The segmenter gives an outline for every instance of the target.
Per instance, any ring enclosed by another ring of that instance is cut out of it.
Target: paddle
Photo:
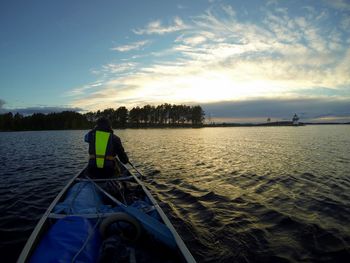
[[[166,241],[170,242],[171,246],[174,245],[173,240],[175,241],[179,248],[182,252],[187,262],[195,263],[196,261],[181,238],[168,218],[160,207],[157,202],[140,180],[138,179],[136,175],[135,175],[130,172],[130,174],[134,177],[135,181],[139,183],[141,185],[145,192],[148,197],[155,206],[160,216],[165,224],[168,228],[167,229],[172,233],[172,237],[168,240]],[[134,166],[129,160],[129,163],[131,167],[142,177],[140,178],[144,177]],[[132,212],[134,211],[129,211]]]
[[[128,164],[139,174],[141,179],[145,179],[145,178],[142,173],[138,171],[134,165],[129,161],[128,160]]]

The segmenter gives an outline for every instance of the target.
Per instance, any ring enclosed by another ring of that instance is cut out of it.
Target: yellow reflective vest
[[[104,166],[105,159],[106,155],[106,152],[108,144],[109,138],[110,140],[111,133],[97,130],[95,134],[95,146],[96,164],[97,168],[103,168]]]

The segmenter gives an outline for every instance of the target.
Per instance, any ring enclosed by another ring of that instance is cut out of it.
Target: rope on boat
[[[95,202],[96,212],[98,216],[97,220],[92,230],[91,229],[87,237],[82,246],[77,253],[76,253],[71,262],[73,263],[75,262],[77,258],[85,248],[88,242],[92,236],[94,234],[97,227],[101,222],[102,220],[102,218],[99,212],[100,210],[100,206],[98,205],[97,198],[98,192],[97,194],[96,184],[89,178],[91,181],[93,186],[94,194],[94,198]],[[71,205],[73,204],[73,202],[76,198],[77,194],[76,195],[74,198]],[[84,186],[86,185],[88,184],[84,184]]]
[[[70,203],[70,205],[68,209],[68,213],[74,213],[74,210],[73,212],[72,208],[77,197],[80,192],[86,184],[80,184],[79,187],[79,189],[75,192],[73,197]]]
[[[125,204],[127,204],[127,202],[125,196],[124,187],[121,183],[114,181],[109,181],[111,182],[107,182],[112,186],[110,187],[115,187],[113,188],[117,189]]]
[[[94,184],[95,187],[109,198],[118,205],[120,205],[124,207],[126,207],[126,205],[121,202],[105,191],[90,178],[91,177],[86,176],[87,179],[93,184]]]
[[[100,218],[100,212],[99,214],[100,208],[99,204],[98,206],[97,197],[98,193],[97,192],[96,187],[93,183],[94,196],[96,211],[98,215],[98,218]]]
[[[74,263],[79,255],[80,255],[82,251],[83,251],[87,244],[90,239],[95,231],[97,227],[100,223],[102,219],[103,218],[99,217],[93,228],[90,232],[88,236],[84,242],[82,246],[78,252],[76,253],[71,262]]]

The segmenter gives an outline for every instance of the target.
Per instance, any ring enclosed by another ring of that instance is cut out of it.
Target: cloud
[[[221,6],[225,13],[226,12],[229,16],[233,16],[232,17],[236,15],[236,13],[234,9],[231,7],[233,6],[227,5],[222,4]]]
[[[267,6],[274,5],[278,5],[278,0],[268,0],[266,4]]]
[[[3,106],[6,102],[4,100],[0,99],[0,111],[3,107]]]
[[[334,8],[338,10],[347,11],[349,11],[350,9],[350,5],[349,1],[345,0],[324,0],[325,3]]]
[[[111,63],[107,64],[102,67],[104,72],[111,73],[118,73],[129,72],[135,68],[138,64],[133,62],[129,62],[125,63],[121,63],[117,64],[115,63]]]
[[[178,4],[177,7],[179,9],[187,9],[188,7],[184,5],[180,4]]]
[[[213,120],[217,119],[219,120],[226,119],[227,122],[230,118],[234,120],[254,120],[257,122],[265,121],[268,117],[275,121],[282,120],[291,120],[294,114],[298,114],[302,121],[329,120],[335,120],[350,121],[350,99],[342,99],[326,98],[322,99],[316,98],[305,99],[301,98],[295,98],[291,99],[259,99],[240,101],[222,102],[218,102],[210,104],[203,104],[202,106],[206,113],[206,117],[210,117]]]
[[[66,107],[42,106],[36,106],[36,107],[16,108],[6,109],[8,108],[0,108],[0,113],[11,112],[14,114],[14,113],[18,113],[24,115],[31,115],[35,113],[40,113],[44,114],[53,113],[57,113],[65,111],[73,111],[78,112],[85,111],[81,108],[75,107]]]
[[[95,81],[95,82],[85,85],[81,87],[75,88],[71,90],[70,90],[63,95],[70,97],[68,96],[77,96],[86,94],[89,91],[93,89],[97,89],[103,86],[103,82],[99,81]],[[100,74],[100,71],[94,71],[95,73],[93,74]]]
[[[349,31],[350,29],[350,16],[344,16],[343,18],[342,16],[341,27],[342,29],[346,31]]]
[[[257,97],[261,101],[273,100],[277,106],[276,110],[283,107],[276,101],[298,99],[320,99],[319,105],[327,99],[334,98],[350,98],[350,93],[342,92],[350,88],[350,49],[346,40],[350,37],[336,26],[327,26],[330,14],[325,10],[312,7],[300,7],[301,13],[289,13],[287,9],[272,5],[268,8],[262,7],[262,19],[252,21],[248,19],[238,20],[235,10],[230,6],[219,4],[196,16],[185,27],[182,21],[164,27],[160,20],[154,21],[144,28],[133,31],[137,34],[159,34],[163,38],[165,33],[176,32],[173,44],[159,51],[146,54],[148,60],[146,65],[143,58],[133,64],[108,64],[100,70],[110,76],[98,89],[91,89],[74,100],[74,106],[96,110],[100,108],[121,105],[132,106],[142,103],[199,103],[204,104],[227,101],[250,101]],[[321,115],[323,107],[316,107]],[[309,12],[310,8],[316,12]]]
[[[148,40],[143,40],[145,41],[140,41],[132,43],[125,45],[117,46],[110,49],[112,50],[121,52],[125,52],[133,50],[138,50],[146,45],[150,43],[150,41]]]
[[[173,20],[173,24],[168,26],[163,26],[161,20],[156,20],[151,22],[144,28],[138,29],[134,29],[133,32],[138,35],[142,35],[146,34],[149,35],[153,34],[157,34],[161,35],[174,32],[183,30],[188,29],[188,27],[183,21],[180,17],[175,17]]]

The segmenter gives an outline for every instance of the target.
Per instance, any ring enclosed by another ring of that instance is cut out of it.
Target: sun
[[[172,94],[167,98],[173,101],[180,102],[184,102],[191,101],[189,102],[208,103],[222,101],[242,100],[272,94],[278,89],[278,85],[268,80],[262,80],[236,79],[232,76],[223,72],[203,72],[202,74],[196,75],[186,75],[172,79],[169,83],[172,83]]]

